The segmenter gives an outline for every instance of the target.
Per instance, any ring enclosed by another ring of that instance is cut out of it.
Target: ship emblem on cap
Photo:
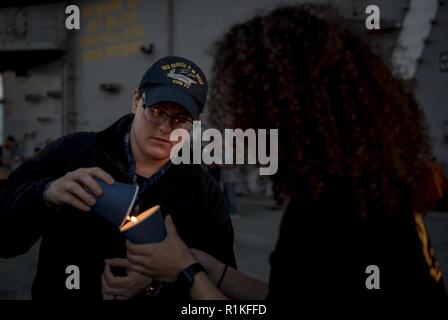
[[[192,83],[193,84],[197,84],[197,81],[194,80],[189,77],[194,77],[194,76],[191,72],[191,71],[185,68],[181,68],[177,74],[176,72],[176,68],[172,68],[166,76],[177,80],[182,82],[188,87],[190,87]]]

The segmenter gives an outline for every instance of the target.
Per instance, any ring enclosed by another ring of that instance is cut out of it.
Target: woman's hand
[[[133,297],[144,290],[151,284],[152,280],[150,277],[134,271],[130,269],[131,263],[126,259],[110,259],[105,261],[105,268],[102,277],[102,294],[104,300],[125,300]],[[117,267],[126,269],[127,275],[125,276],[114,276],[111,270],[111,267]]]
[[[219,261],[212,256],[200,250],[194,249],[189,250],[192,254],[194,259],[203,266],[206,270],[209,277],[212,282],[216,285],[220,278],[224,269],[225,264]]]
[[[131,243],[128,239],[127,244],[127,257],[131,264],[130,268],[135,271],[149,276],[156,281],[163,282],[175,282],[180,271],[192,264],[196,262],[189,249],[179,236],[170,216],[168,215],[165,220],[167,235],[165,239],[159,243],[138,245]]]

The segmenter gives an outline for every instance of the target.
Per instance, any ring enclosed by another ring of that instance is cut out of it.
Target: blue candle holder
[[[143,212],[137,216],[133,216],[129,217],[125,223],[120,229],[129,240],[135,244],[156,243],[161,241],[165,238],[166,234],[165,224],[163,215],[161,211],[160,206],[157,205]]]
[[[120,227],[125,224],[132,209],[138,193],[138,185],[133,185],[117,182],[112,185],[110,185],[100,179],[95,178],[96,182],[100,185],[103,191],[102,195],[97,197],[95,205],[91,208],[93,212],[105,218],[118,227]]]

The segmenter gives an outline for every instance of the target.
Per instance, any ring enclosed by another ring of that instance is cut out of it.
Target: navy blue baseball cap
[[[191,61],[182,57],[172,56],[168,56],[158,60],[146,71],[141,80],[139,87],[140,90],[145,93],[145,104],[149,106],[162,102],[168,101],[176,103],[182,106],[189,112],[193,119],[197,119],[203,109],[206,102],[208,84],[205,75],[199,67]]]

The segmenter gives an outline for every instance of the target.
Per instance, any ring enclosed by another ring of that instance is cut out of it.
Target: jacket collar
[[[133,114],[129,113],[119,119],[105,130],[101,131],[96,134],[96,143],[99,148],[107,157],[111,161],[117,166],[125,173],[127,172],[128,166],[127,158],[125,150],[124,141],[124,137],[127,131],[133,120],[134,116]]]

